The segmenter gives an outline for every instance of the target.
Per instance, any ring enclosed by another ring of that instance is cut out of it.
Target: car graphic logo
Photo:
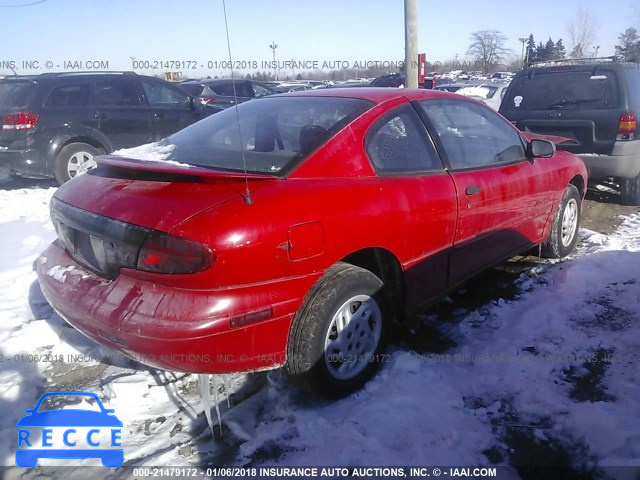
[[[76,459],[99,458],[105,467],[114,468],[122,466],[124,462],[124,452],[121,446],[121,435],[123,424],[114,414],[114,410],[105,408],[96,394],[82,391],[58,391],[43,394],[34,408],[25,410],[26,415],[15,424],[18,428],[18,443],[15,454],[15,462],[18,467],[29,468],[35,466],[40,458],[61,459]],[[44,401],[50,397],[89,397],[95,401],[95,405],[99,410],[65,408],[39,411]]]

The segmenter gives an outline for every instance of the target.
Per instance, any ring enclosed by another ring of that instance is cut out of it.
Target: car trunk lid
[[[141,247],[151,235],[166,234],[185,221],[203,211],[244,195],[247,181],[274,179],[268,175],[245,175],[240,173],[216,171],[198,167],[181,166],[167,162],[137,161],[117,157],[97,159],[100,167],[76,178],[59,188],[51,203],[51,216],[59,238],[66,251],[78,262],[104,278],[114,278],[122,267],[135,268]]]

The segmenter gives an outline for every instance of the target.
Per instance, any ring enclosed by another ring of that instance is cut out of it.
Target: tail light
[[[625,113],[620,116],[617,136],[617,140],[634,140],[636,136],[637,130],[637,118],[634,113]]]
[[[150,272],[173,274],[182,274],[200,272],[214,263],[215,256],[212,250],[206,245],[193,241],[158,232],[154,232],[146,239],[141,248],[137,263],[137,269]]]
[[[39,119],[39,114],[30,112],[19,112],[5,115],[2,118],[2,130],[28,130],[34,127]]]

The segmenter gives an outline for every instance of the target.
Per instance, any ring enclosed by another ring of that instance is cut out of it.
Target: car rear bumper
[[[192,290],[175,288],[139,280],[122,273],[112,281],[96,276],[75,262],[58,244],[54,242],[37,261],[37,272],[41,288],[50,305],[69,323],[82,333],[99,343],[118,351],[142,363],[159,368],[194,373],[223,373],[269,369],[283,365],[286,360],[286,348],[291,322],[305,295],[322,273],[261,284],[212,290]]]
[[[612,176],[627,178],[634,178],[640,175],[640,140],[626,142],[616,142],[610,155],[577,154],[583,160],[589,171],[589,177],[594,178],[604,178]]]

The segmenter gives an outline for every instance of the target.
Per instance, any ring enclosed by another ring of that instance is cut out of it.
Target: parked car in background
[[[474,85],[470,83],[458,83],[440,84],[436,85],[433,89],[437,91],[444,91],[454,93],[461,89],[462,88],[468,87]]]
[[[178,84],[179,87],[189,94],[197,98],[203,104],[215,111],[219,111],[235,105],[236,101],[240,103],[253,99],[272,94],[278,93],[275,88],[264,83],[251,80],[241,79],[206,79],[202,80],[192,80],[183,82]]]
[[[59,185],[96,166],[94,156],[161,139],[203,118],[206,114],[195,100],[183,91],[161,79],[139,75],[131,72],[107,73],[55,73],[32,76],[14,76],[0,80],[0,118],[2,122],[0,133],[0,169],[33,178],[54,177]]]
[[[481,100],[492,108],[497,111],[499,110],[501,101],[505,94],[508,84],[481,84],[479,85],[471,85],[463,87],[457,90],[456,93],[461,95],[470,96],[475,98]]]
[[[355,88],[311,90],[263,98],[220,112],[156,144],[99,158],[99,168],[56,190],[50,212],[59,238],[36,261],[40,286],[51,306],[69,323],[94,340],[155,367],[195,373],[217,373],[261,370],[283,366],[295,384],[323,395],[341,396],[360,388],[384,361],[384,349],[393,323],[429,305],[473,275],[539,243],[547,256],[564,257],[575,247],[587,177],[583,162],[570,152],[556,151],[552,142],[520,131],[489,107],[459,95],[416,89]],[[245,126],[240,137],[237,124]]]
[[[640,138],[638,130],[638,116],[640,112],[640,65],[616,61],[615,59],[580,59],[548,62],[533,66],[518,73],[511,83],[499,111],[523,131],[564,136],[573,140],[573,144],[566,144],[562,148],[577,154],[583,159],[592,178],[601,179],[615,176],[620,185],[621,202],[630,205],[640,205]]]

